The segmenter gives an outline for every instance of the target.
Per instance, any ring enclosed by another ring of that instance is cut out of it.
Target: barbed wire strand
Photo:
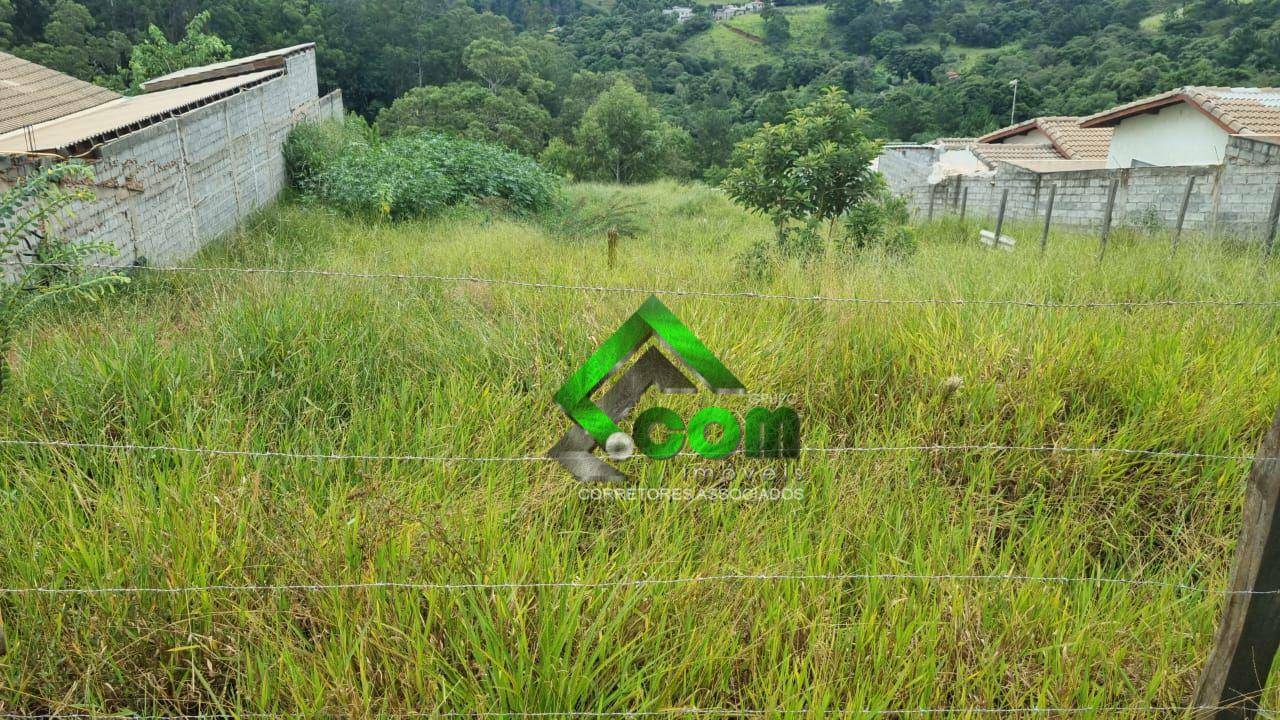
[[[968,708],[818,709],[684,708],[643,711],[431,711],[384,713],[374,713],[374,717],[393,718],[629,718],[695,716],[706,717],[755,717],[779,715],[876,716],[926,716],[948,714],[962,714],[995,716],[1083,714],[1088,713],[1169,713],[1214,711],[1232,709],[1224,706],[1112,706],[995,708],[973,707]],[[64,714],[54,713],[52,717],[74,719],[105,718],[118,717],[133,720],[200,720],[204,718],[224,716],[239,718],[351,718],[349,714],[302,712],[267,713],[259,712],[243,713],[232,710],[213,710],[217,715],[201,714],[155,715],[76,712]],[[6,712],[0,714],[0,718],[27,720],[31,715]]]
[[[0,446],[35,447],[130,452],[161,452],[210,456],[315,461],[430,462],[448,463],[459,462],[497,463],[502,462],[556,462],[555,458],[545,455],[473,456],[408,454],[376,454],[297,452],[270,450],[247,450],[178,446],[154,444],[101,443],[38,439],[0,438]],[[1083,447],[1039,445],[965,444],[928,444],[924,445],[897,445],[800,448],[801,452],[832,454],[861,454],[911,452],[1026,452],[1077,454],[1117,454],[1144,457],[1241,461],[1254,460],[1280,460],[1280,457],[1262,457],[1251,455],[1225,454],[1169,450],[1152,450],[1118,447]],[[702,457],[694,453],[684,452],[681,457]]]
[[[168,273],[234,273],[250,275],[290,275],[378,280],[459,282],[527,288],[587,292],[664,295],[681,297],[726,298],[875,305],[1015,307],[1052,310],[1189,306],[1202,307],[1280,307],[1280,300],[1215,299],[1058,302],[1008,299],[920,298],[885,298],[825,295],[820,294],[806,295],[744,291],[720,291],[551,283],[526,280],[462,275],[336,271],[300,268],[247,268],[224,266],[122,266],[94,263],[79,267],[116,272],[140,271]],[[41,268],[70,268],[66,263],[31,263],[10,260],[0,262],[4,265]]]
[[[489,582],[434,582],[378,581],[331,583],[225,584],[170,586],[65,587],[46,586],[0,587],[0,595],[109,595],[132,594],[173,595],[213,592],[245,592],[266,593],[356,590],[442,591],[580,589],[593,590],[658,587],[735,582],[824,582],[879,581],[1011,582],[1056,585],[1105,585],[1143,587],[1190,592],[1206,595],[1280,595],[1280,590],[1247,590],[1215,589],[1182,583],[1136,578],[1066,576],[1043,576],[1016,574],[838,573],[728,573],[668,578],[639,578],[591,581],[579,580]]]

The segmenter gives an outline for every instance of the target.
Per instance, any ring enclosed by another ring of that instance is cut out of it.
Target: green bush
[[[295,126],[288,136],[282,149],[290,182],[304,191],[322,169],[335,159],[368,149],[375,138],[370,127],[364,119],[354,113],[347,116],[345,120],[319,123],[305,123]]]
[[[363,121],[349,120],[344,123],[299,126],[290,134],[285,153],[291,179],[305,198],[324,203],[348,213],[376,215],[395,219],[429,216],[450,205],[499,198],[518,211],[539,212],[554,206],[559,194],[559,181],[533,160],[493,144],[424,133],[379,140]]]
[[[904,256],[913,254],[917,248],[917,239],[909,226],[910,216],[904,199],[895,196],[882,186],[870,198],[847,209],[844,220],[845,227],[844,250],[855,251],[873,248],[881,248],[893,255]]]
[[[308,196],[351,214],[372,213],[397,219],[432,215],[458,200],[459,194],[452,182],[437,170],[419,163],[384,146],[377,146],[361,152],[343,155],[328,163],[305,191]]]

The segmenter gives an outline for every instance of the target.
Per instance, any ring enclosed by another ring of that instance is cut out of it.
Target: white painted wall
[[[1152,165],[1162,166],[1210,165],[1223,163],[1229,137],[1228,133],[1197,109],[1184,102],[1163,108],[1156,112],[1131,116],[1119,121],[1109,147],[1108,168],[1123,168],[1132,166],[1135,160]]]
[[[1005,144],[1016,144],[1020,145],[1025,144],[1043,145],[1052,144],[1049,138],[1045,133],[1038,129],[1033,129],[1028,132],[1006,138],[997,142]]]

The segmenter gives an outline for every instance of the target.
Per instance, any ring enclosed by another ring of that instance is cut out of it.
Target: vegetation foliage
[[[883,180],[869,167],[882,145],[865,136],[866,114],[849,106],[845,92],[833,87],[812,103],[789,113],[786,121],[778,124],[767,124],[735,149],[733,166],[722,185],[731,197],[748,208],[766,215],[775,225],[778,246],[788,245],[789,229],[798,223],[810,228],[826,223],[834,227],[836,220],[861,203],[882,186]]]
[[[620,78],[625,78],[669,124],[692,138],[685,156],[694,175],[718,181],[728,164],[734,143],[837,85],[849,94],[851,105],[868,109],[872,137],[908,139],[977,135],[1008,123],[1012,97],[1009,81],[1020,79],[1017,120],[1045,114],[1084,114],[1183,84],[1280,86],[1280,0],[1223,3],[1218,0],[1092,0],[1071,4],[1002,0],[829,0],[822,5],[767,7],[765,13],[714,23],[705,4],[683,25],[660,13],[670,0],[633,0],[613,3],[570,0],[202,0],[177,5],[159,0],[0,0],[0,47],[86,79],[99,78],[122,88],[173,63],[169,51],[178,50],[183,63],[192,64],[223,56],[214,35],[240,55],[311,40],[318,43],[321,85],[342,88],[347,105],[371,120],[398,104],[378,125],[386,134],[428,128],[460,137],[498,142],[535,156],[553,139],[573,146],[581,114]],[[765,38],[763,44],[727,31],[729,23]]]
[[[432,215],[449,206],[484,199],[501,199],[517,211],[534,212],[548,209],[559,199],[559,181],[531,159],[492,144],[458,139],[427,132],[399,135],[389,139],[378,138],[363,120],[353,116],[344,122],[332,121],[316,125],[304,124],[292,131],[285,143],[285,157],[289,175],[304,197],[322,202],[346,212],[399,219]]]
[[[116,248],[108,243],[66,241],[58,233],[59,223],[65,221],[72,206],[77,202],[90,200],[93,196],[89,186],[93,179],[92,169],[80,163],[61,163],[45,167],[22,179],[13,187],[0,194],[0,258],[7,261],[0,269],[0,393],[4,390],[10,373],[9,360],[14,336],[23,320],[39,307],[54,300],[71,296],[95,298],[128,279],[110,272],[86,272],[85,265],[96,256],[114,254]]]
[[[748,387],[749,396],[648,394],[636,411],[662,403],[686,417],[712,403],[738,414],[774,395],[800,411],[806,447],[954,444],[1134,448],[1208,453],[1194,458],[1033,451],[806,453],[795,463],[628,460],[629,485],[648,488],[803,488],[803,499],[775,502],[594,500],[557,464],[542,462],[327,461],[0,445],[0,586],[63,588],[266,584],[579,582],[564,588],[270,590],[108,595],[7,594],[0,605],[0,705],[13,714],[283,716],[657,712],[839,709],[845,715],[918,708],[1106,708],[1106,720],[1151,720],[1150,707],[1184,706],[1215,630],[1222,596],[1170,585],[891,579],[890,574],[974,574],[1129,578],[1215,589],[1226,587],[1249,463],[1215,456],[1252,455],[1280,400],[1280,317],[1270,308],[1192,306],[1064,311],[928,304],[908,307],[667,296],[663,300]],[[541,456],[570,425],[552,399],[555,389],[634,311],[644,296],[474,284],[219,273],[143,275],[117,303],[43,314],[16,336],[11,357],[20,370],[0,397],[0,437],[312,453],[441,456]],[[772,224],[702,185],[573,186],[568,193],[595,208],[620,201],[638,207],[639,234],[619,241],[617,268],[608,269],[604,242],[564,243],[531,220],[466,212],[406,223],[370,223],[302,205],[272,209],[192,263],[210,267],[302,267],[322,270],[520,278],[558,284],[855,297],[1014,299],[1073,302],[1275,297],[1280,269],[1188,237],[1173,260],[1165,243],[1116,242],[1098,265],[1096,238],[1055,233],[1043,258],[1031,242],[1005,254],[978,247],[970,224],[962,244],[921,227],[919,251],[905,261],[871,248],[859,262],[784,260],[768,281],[741,281],[732,258],[774,232]],[[590,583],[727,574],[868,574],[866,579],[748,581],[596,588]],[[1038,237],[1038,226],[1012,224],[1007,234]]]
[[[573,134],[573,145],[556,141],[542,154],[545,162],[581,179],[631,183],[648,181],[663,175],[678,176],[683,174],[682,166],[690,140],[687,134],[663,120],[661,116],[628,81],[620,79],[598,97],[584,113]]]

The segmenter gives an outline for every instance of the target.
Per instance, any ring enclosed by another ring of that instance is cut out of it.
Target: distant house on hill
[[[692,7],[684,6],[673,6],[662,10],[662,15],[675,16],[677,23],[683,23],[692,18],[694,11]]]
[[[1109,167],[1205,165],[1216,165],[1225,162],[1230,136],[1280,137],[1280,88],[1241,88],[1186,86],[1110,109],[1081,119],[1083,128],[1112,128],[1114,133],[1107,160]]]
[[[724,20],[732,18],[739,15],[762,12],[765,4],[760,0],[754,0],[751,2],[747,2],[740,5],[729,4],[717,9],[713,11],[712,16],[714,20]]]
[[[314,44],[308,43],[224,62],[182,70],[144,83],[144,94],[127,97],[0,52],[0,190],[45,164],[72,159],[83,160],[94,168],[96,200],[79,204],[61,232],[70,240],[110,241],[118,250],[117,263],[166,262],[191,256],[206,242],[232,229],[240,218],[271,201],[286,183],[282,147],[287,132],[299,121],[343,115],[340,93],[318,97]]]

